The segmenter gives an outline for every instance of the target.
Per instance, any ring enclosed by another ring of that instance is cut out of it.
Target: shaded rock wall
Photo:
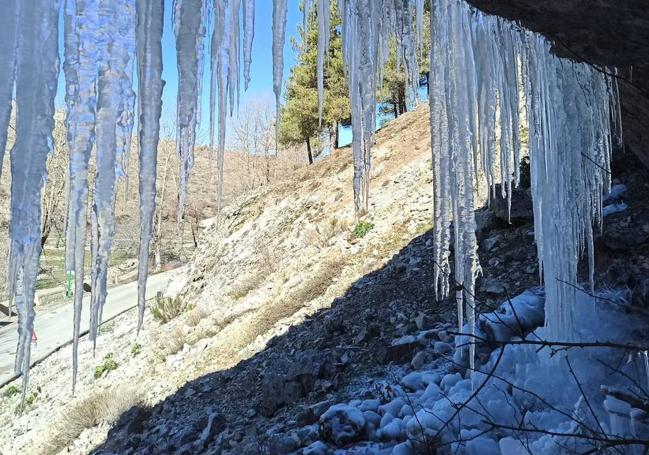
[[[649,0],[466,0],[472,5],[488,13],[518,21],[527,28],[542,33],[554,42],[557,55],[591,63],[600,66],[617,67],[619,71],[619,82],[623,121],[625,146],[637,155],[645,166],[649,167]]]

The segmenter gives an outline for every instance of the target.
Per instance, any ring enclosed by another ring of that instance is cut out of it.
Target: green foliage
[[[113,358],[113,353],[108,353],[104,358],[103,363],[95,368],[94,375],[94,379],[98,379],[102,377],[106,373],[114,370],[118,368],[118,365]]]
[[[133,343],[131,347],[131,355],[134,357],[138,356],[142,351],[142,347],[143,348],[141,344],[136,342],[137,343]]]
[[[280,124],[280,143],[291,144],[303,143],[315,137],[321,132],[328,129],[334,133],[339,122],[349,119],[351,114],[347,85],[344,75],[342,48],[341,21],[335,2],[331,2],[331,11],[329,53],[325,58],[324,77],[324,93],[322,126],[319,122],[317,82],[317,50],[318,34],[317,17],[314,10],[310,15],[308,33],[300,29],[300,42],[293,40],[293,47],[298,52],[297,63],[291,70],[291,74],[287,84],[286,101],[281,113]]]
[[[15,414],[19,414],[23,412],[32,406],[35,402],[38,396],[38,393],[34,392],[35,393],[30,393],[25,397],[25,401],[23,402],[21,401],[15,408]]]
[[[359,239],[364,237],[370,231],[374,228],[374,224],[370,222],[364,221],[360,221],[356,226],[353,232],[354,236]]]
[[[10,385],[12,386],[9,386],[3,390],[2,395],[4,398],[8,398],[13,396],[19,393],[20,389],[16,386],[14,385]]]
[[[162,293],[158,292],[156,296],[155,301],[151,306],[151,313],[154,319],[164,324],[174,319],[189,308],[185,305],[180,297],[170,298],[172,297],[164,297]]]

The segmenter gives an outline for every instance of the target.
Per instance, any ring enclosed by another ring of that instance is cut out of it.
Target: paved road
[[[73,325],[73,307],[71,303],[56,308],[36,310],[35,330],[38,337],[38,342],[36,346],[32,345],[31,361],[34,363],[48,356],[56,350],[72,341]],[[0,326],[0,386],[9,380],[14,376],[14,361],[17,339],[17,323],[13,317],[11,323]],[[137,305],[137,283],[134,282],[109,289],[103,312],[103,320],[106,321],[119,314]],[[147,285],[147,298],[153,298],[158,291],[164,291],[169,281],[172,271],[150,276]],[[89,314],[90,298],[89,293],[84,299],[81,321],[81,333],[86,333],[89,326]],[[0,325],[7,320],[0,319]]]

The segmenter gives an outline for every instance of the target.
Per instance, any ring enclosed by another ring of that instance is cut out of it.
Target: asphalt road
[[[73,325],[73,306],[71,302],[55,308],[36,308],[35,331],[38,338],[38,344],[32,345],[31,358],[32,364],[42,360],[61,347],[72,341]],[[7,319],[0,319],[0,387],[14,377],[14,362],[17,340],[17,323],[14,316],[7,325]],[[103,321],[106,321],[137,305],[137,281],[109,289],[103,312]],[[148,299],[154,297],[158,291],[164,291],[169,281],[172,271],[154,275],[148,278],[146,295]],[[89,317],[90,295],[88,294],[84,297],[81,324],[82,335],[86,333],[89,327]]]

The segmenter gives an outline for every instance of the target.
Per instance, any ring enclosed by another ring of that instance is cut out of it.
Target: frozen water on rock
[[[546,324],[554,339],[571,337],[576,321],[572,305],[575,295],[573,284],[577,283],[577,261],[584,248],[592,258],[593,228],[601,224],[603,194],[608,190],[612,124],[610,119],[616,118],[611,81],[604,75],[588,66],[559,59],[550,53],[550,44],[542,37],[515,27],[503,20],[474,11],[460,0],[445,1],[435,0],[431,3],[430,113],[435,191],[435,230],[434,257],[438,268],[434,282],[438,299],[449,295],[449,265],[450,219],[454,220],[456,298],[458,309],[458,327],[463,328],[465,319],[470,333],[475,332],[474,301],[475,280],[480,271],[476,251],[473,187],[476,182],[476,173],[482,171],[491,185],[495,184],[498,167],[504,195],[509,199],[512,186],[518,183],[520,132],[525,125],[529,130],[536,241],[547,295]],[[527,116],[519,116],[521,86]],[[474,360],[473,346],[470,346],[470,363]],[[496,137],[498,119],[500,136]]]

